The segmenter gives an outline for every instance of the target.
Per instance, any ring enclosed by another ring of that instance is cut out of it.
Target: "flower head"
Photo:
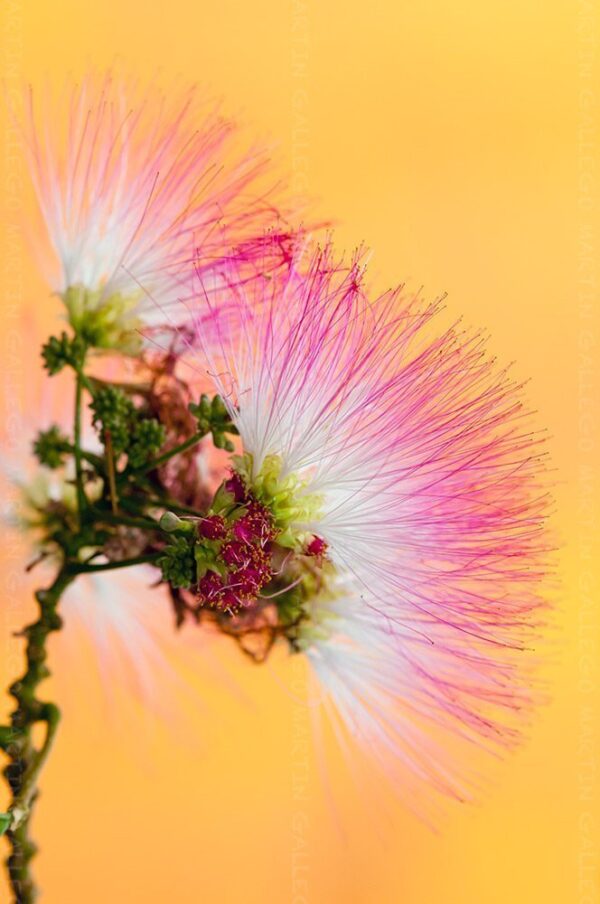
[[[544,488],[543,438],[531,431],[520,388],[485,352],[483,336],[454,328],[435,334],[431,321],[441,305],[391,291],[371,302],[365,291],[360,255],[347,266],[336,262],[329,247],[316,253],[305,267],[298,261],[286,276],[238,292],[238,328],[222,330],[217,346],[205,344],[208,372],[226,403],[243,445],[243,454],[234,459],[234,486],[244,486],[272,513],[275,545],[288,548],[322,574],[314,594],[305,594],[288,636],[295,649],[306,649],[349,723],[365,741],[392,750],[421,777],[428,775],[440,790],[460,794],[443,762],[427,752],[432,727],[491,744],[511,742],[518,714],[529,699],[525,650],[535,632],[541,602],[538,590],[548,546],[543,524],[549,500]],[[197,300],[201,313],[211,300],[204,295]]]
[[[265,155],[253,150],[237,157],[231,148],[233,125],[197,98],[197,91],[178,92],[169,100],[154,89],[145,95],[109,74],[100,80],[90,76],[72,88],[65,104],[47,104],[40,115],[30,94],[24,125],[25,144],[36,194],[57,264],[50,276],[54,290],[62,297],[74,328],[88,335],[91,345],[134,351],[138,340],[135,331],[139,325],[178,326],[184,306],[182,271],[194,253],[208,289],[218,291],[220,260],[228,256],[248,274],[255,268],[268,270],[273,257],[280,259],[287,238],[278,226],[277,214],[258,188],[251,189],[266,167]]]

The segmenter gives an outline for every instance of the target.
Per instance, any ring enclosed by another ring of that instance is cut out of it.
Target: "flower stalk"
[[[76,371],[75,398],[74,433],[74,457],[76,473],[76,485],[78,512],[80,527],[82,523],[87,505],[83,481],[83,469],[81,443],[82,419],[82,408],[83,378],[80,366]]]

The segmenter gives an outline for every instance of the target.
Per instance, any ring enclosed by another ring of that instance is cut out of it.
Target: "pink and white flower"
[[[236,463],[247,482],[268,493],[296,548],[308,552],[315,537],[335,572],[323,597],[313,601],[314,617],[300,628],[300,641],[348,723],[367,744],[379,750],[391,749],[405,765],[443,791],[463,796],[453,774],[433,748],[433,736],[445,731],[492,746],[511,744],[530,698],[528,649],[543,607],[539,589],[549,544],[543,527],[548,506],[542,436],[533,433],[520,386],[486,354],[483,336],[454,326],[436,334],[433,321],[441,306],[391,290],[372,302],[365,293],[360,255],[348,265],[339,264],[328,246],[305,265],[298,260],[287,275],[237,290],[237,328],[221,330],[216,344],[203,343],[210,378],[227,404],[242,441],[244,455]],[[213,309],[209,295],[198,293],[199,317]]]
[[[138,324],[134,317],[141,317],[144,325],[179,325],[185,310],[181,274],[194,254],[206,286],[218,292],[221,261],[225,256],[252,270],[268,270],[273,256],[280,259],[286,239],[268,192],[261,181],[268,161],[263,151],[252,150],[239,154],[232,143],[234,125],[221,116],[216,107],[201,100],[194,89],[164,97],[156,87],[143,94],[135,87],[109,74],[99,80],[91,75],[72,88],[62,102],[47,101],[40,112],[38,98],[28,94],[23,122],[24,142],[37,198],[53,254],[49,277],[53,289],[64,299],[75,326],[92,310],[107,334],[106,344],[119,345],[118,325]]]

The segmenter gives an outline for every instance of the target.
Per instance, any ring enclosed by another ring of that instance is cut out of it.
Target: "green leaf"
[[[10,827],[12,822],[12,814],[8,813],[0,813],[0,836],[4,834]]]

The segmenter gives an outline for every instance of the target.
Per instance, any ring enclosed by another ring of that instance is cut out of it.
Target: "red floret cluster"
[[[271,512],[250,493],[246,491],[242,481],[236,474],[226,482],[226,489],[231,492],[237,505],[233,513],[226,518],[217,514],[206,517],[199,523],[199,534],[207,540],[220,542],[215,563],[218,570],[209,570],[198,582],[199,604],[232,613],[250,607],[255,603],[262,589],[273,578],[272,557],[272,545],[277,533]]]

